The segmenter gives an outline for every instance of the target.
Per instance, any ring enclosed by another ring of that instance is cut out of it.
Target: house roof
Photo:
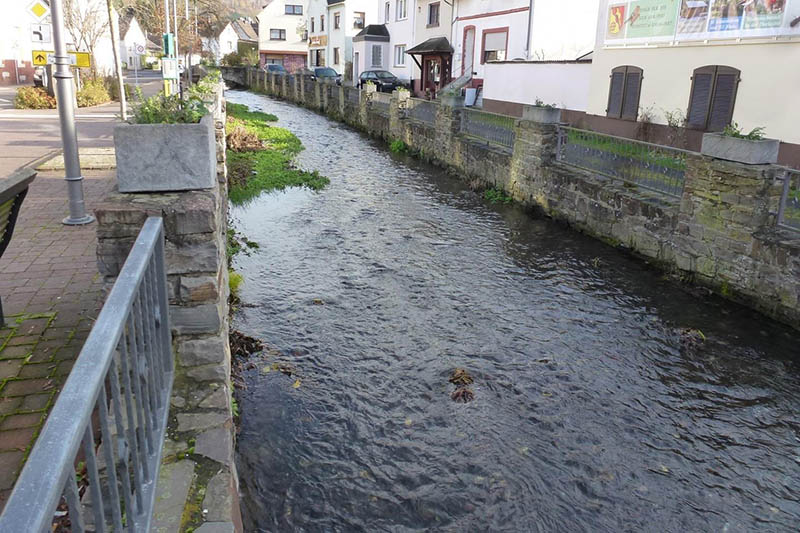
[[[390,35],[385,25],[381,24],[371,24],[373,25],[368,25],[353,37],[353,42],[366,41],[379,41],[388,42],[390,39]]]
[[[454,50],[446,37],[436,37],[427,40],[417,45],[406,51],[407,54],[439,53],[453,53]]]
[[[163,49],[163,44],[158,36],[151,35],[147,35],[147,41],[145,44],[147,50],[151,50],[155,51]]]
[[[134,18],[134,14],[132,10],[128,11],[119,18],[119,39],[124,40],[132,22]]]
[[[231,22],[232,27],[237,35],[238,39],[241,41],[259,42],[258,31],[258,23],[245,19],[239,19]]]

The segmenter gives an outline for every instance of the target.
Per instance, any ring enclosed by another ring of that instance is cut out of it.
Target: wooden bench
[[[0,258],[9,244],[22,203],[28,191],[28,187],[37,174],[33,168],[24,168],[14,172],[11,176],[0,180]],[[1,298],[0,300],[0,327],[5,325]]]

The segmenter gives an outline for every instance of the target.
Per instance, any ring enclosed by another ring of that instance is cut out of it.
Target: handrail
[[[75,461],[83,444],[94,527],[97,532],[107,531],[106,523],[112,523],[114,531],[149,531],[172,384],[173,364],[168,316],[163,223],[161,218],[149,217],[143,226],[113,287],[31,452],[0,518],[0,531],[51,531],[54,514],[63,495],[66,500],[73,531],[84,531],[84,519],[75,472]],[[98,414],[105,470],[99,470],[92,419],[94,412]]]

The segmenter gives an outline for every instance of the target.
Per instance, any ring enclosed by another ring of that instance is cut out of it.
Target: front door
[[[431,98],[435,98],[436,93],[441,86],[441,59],[438,57],[434,57],[430,58],[425,58],[424,65],[425,69],[424,71],[423,90],[427,93],[429,93]]]
[[[475,27],[465,29],[464,38],[462,62],[462,74],[472,75],[474,64],[475,38]]]

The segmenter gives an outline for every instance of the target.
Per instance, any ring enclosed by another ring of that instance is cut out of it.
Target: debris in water
[[[466,387],[458,387],[451,395],[451,399],[458,403],[466,403],[471,402],[474,398],[474,394],[472,390]]]
[[[287,376],[292,376],[296,374],[296,369],[291,365],[287,363],[281,362],[273,362],[271,369],[280,372]]]
[[[294,389],[298,389],[301,385],[301,381],[300,379],[296,379],[292,386],[293,386]]]
[[[458,386],[464,385],[468,385],[473,384],[474,380],[470,374],[465,369],[461,368],[456,368],[452,373],[448,381]]]
[[[312,300],[312,304],[315,305],[323,305],[325,304],[324,300],[317,298],[316,298]]]
[[[680,339],[681,347],[685,349],[694,349],[700,346],[706,341],[706,337],[701,330],[686,328],[681,330],[680,331]]]
[[[230,330],[229,342],[232,355],[236,357],[246,357],[252,354],[262,351],[264,347],[263,343],[259,340],[243,334],[236,330]]]

